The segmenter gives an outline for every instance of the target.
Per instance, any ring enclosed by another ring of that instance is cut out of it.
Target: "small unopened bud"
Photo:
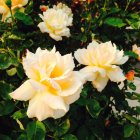
[[[41,11],[44,12],[48,9],[48,7],[44,5],[41,5],[40,8]]]
[[[132,81],[134,80],[135,71],[133,70],[130,71],[125,75],[127,80]]]

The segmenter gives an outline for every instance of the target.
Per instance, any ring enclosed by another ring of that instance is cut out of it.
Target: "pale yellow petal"
[[[79,88],[75,93],[69,96],[64,97],[64,101],[68,104],[71,104],[78,100],[80,98],[80,94],[82,90],[82,88]]]
[[[74,95],[77,91],[82,89],[82,87],[83,83],[82,83],[80,78],[76,75],[76,73],[73,75],[72,75],[71,79],[70,79],[66,81],[64,81],[66,82],[61,84],[60,82],[61,86],[61,92],[58,92],[58,95],[61,96],[66,97],[67,96]]]
[[[44,101],[42,96],[36,96],[36,97],[30,100],[27,112],[28,117],[31,118],[35,117],[40,121],[47,119],[45,118],[53,117],[53,111],[52,109],[48,107],[47,103]]]
[[[85,77],[87,81],[94,81],[95,79],[98,75],[99,74],[104,77],[106,76],[106,71],[102,68],[101,68],[94,66],[88,66],[84,68],[79,71],[82,72],[84,77]]]
[[[38,25],[38,26],[40,29],[42,33],[48,32],[49,31],[45,23],[44,22],[40,22]]]
[[[110,80],[114,82],[120,82],[125,80],[126,79],[124,75],[122,70],[118,67],[114,68],[108,71],[107,74]]]
[[[19,88],[14,91],[15,92],[10,93],[10,95],[13,99],[18,100],[25,101],[29,100],[34,96],[36,92],[30,83],[30,80],[28,80],[22,84]]]
[[[43,84],[40,82],[30,79],[29,81],[31,85],[34,89],[35,90],[38,92],[42,92],[46,91],[47,87]]]
[[[78,49],[74,54],[74,55],[76,59],[80,64],[87,65],[92,65],[92,61],[87,50],[85,49]]]
[[[45,118],[49,118],[51,117],[57,119],[55,118],[59,118],[65,115],[65,113],[69,110],[69,106],[65,104],[64,103],[60,98],[61,97],[57,97],[47,93],[43,93],[39,94],[39,92],[34,98],[30,100],[29,105],[27,112],[28,117],[31,118],[35,117],[40,121],[47,119]]]
[[[91,81],[95,80],[95,79],[97,75],[96,71],[93,70],[93,67],[88,66],[80,70],[82,76],[84,77],[86,83],[86,81]]]
[[[58,110],[53,110],[53,118],[56,119],[63,117],[63,116],[68,112],[62,109],[56,109]],[[69,106],[67,106],[67,110],[69,110]]]
[[[59,96],[51,94],[52,93],[45,93],[44,100],[48,105],[50,108],[54,109],[58,109],[62,110],[67,111],[67,106],[64,102],[63,98]]]
[[[57,41],[61,41],[62,39],[62,37],[58,35],[52,33],[48,34],[50,35],[50,37]]]
[[[66,70],[71,69],[69,70],[73,70],[75,66],[74,61],[72,55],[73,54],[67,54],[63,56],[63,61],[64,69]]]
[[[100,92],[105,88],[109,79],[107,78],[109,77],[103,77],[99,76],[96,78],[97,79],[92,82],[92,83],[95,88]]]

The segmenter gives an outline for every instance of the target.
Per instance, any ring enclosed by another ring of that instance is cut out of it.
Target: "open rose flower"
[[[65,114],[69,109],[69,105],[77,100],[80,96],[81,89],[83,84],[79,76],[79,73],[73,70],[75,66],[74,63],[73,58],[71,54],[66,54],[68,55],[61,56],[60,53],[55,51],[55,48],[50,51],[46,50],[42,50],[38,48],[35,54],[28,51],[26,56],[23,60],[23,66],[27,76],[28,76],[29,80],[25,81],[20,87],[10,94],[12,98],[18,100],[25,101],[29,100],[29,106],[27,112],[28,117],[31,118],[36,117],[40,121],[41,121],[49,117],[58,118],[59,118],[65,115]]]
[[[66,6],[65,4],[60,3],[56,6],[55,4],[52,8],[47,9],[45,13],[44,11],[42,16],[40,13],[40,17],[42,18],[43,22],[39,23],[38,26],[43,34],[44,33],[46,32],[49,33],[50,37],[57,41],[63,40],[62,39],[63,36],[69,37],[70,35],[70,31],[68,27],[69,26],[73,25],[72,24],[73,19],[73,15],[71,9]]]
[[[106,86],[109,79],[114,82],[120,82],[125,80],[125,76],[124,76],[123,72],[118,65],[121,65],[125,63],[128,59],[128,57],[126,56],[124,56],[124,54],[123,50],[119,51],[118,49],[117,51],[116,45],[111,43],[111,42],[102,43],[100,44],[94,41],[88,45],[87,49],[78,49],[75,53],[75,57],[80,64],[86,65],[86,67],[81,70],[81,71],[86,78],[87,81],[92,81],[93,86],[99,91],[102,91],[105,87]]]
[[[12,11],[13,14],[15,11],[15,9],[20,8],[21,8],[27,4],[28,2],[28,0],[11,0],[11,5],[12,3],[11,10],[11,11],[10,13],[10,8],[6,5],[5,0],[0,0],[0,14],[2,14],[2,21],[5,22],[6,20],[7,19],[8,19],[7,22],[11,22],[12,21],[10,17],[11,17],[11,13]]]
[[[132,51],[138,55],[138,58],[137,58],[140,62],[140,46],[139,48],[136,44],[132,46]]]

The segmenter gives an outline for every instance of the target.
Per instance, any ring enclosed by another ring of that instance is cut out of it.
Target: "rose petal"
[[[24,101],[30,100],[35,94],[36,92],[30,83],[30,80],[28,80],[22,84],[19,88],[14,91],[15,92],[10,93],[10,96],[14,99]]]
[[[104,89],[107,84],[108,80],[109,80],[108,77],[104,77],[98,76],[95,81],[92,82],[93,86],[96,88],[98,88],[96,89],[100,92]]]
[[[28,117],[31,118],[35,117],[40,121],[41,121],[49,117],[53,117],[53,110],[49,107],[48,106],[46,102],[44,102],[43,97],[42,97],[38,95],[39,96],[37,96],[34,98],[30,100],[27,112]]]
[[[126,79],[124,75],[122,70],[118,67],[114,68],[108,71],[107,74],[110,80],[114,82],[120,82],[125,80]]]
[[[42,33],[48,32],[49,31],[47,27],[44,22],[42,22],[38,24],[38,26],[40,29]]]

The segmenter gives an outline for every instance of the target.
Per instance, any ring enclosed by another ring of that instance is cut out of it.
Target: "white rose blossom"
[[[26,56],[23,60],[23,66],[27,76],[28,76],[29,80],[25,81],[20,87],[10,94],[11,97],[16,100],[26,101],[29,100],[29,104],[27,112],[28,117],[31,118],[35,117],[40,121],[41,121],[49,117],[58,118],[64,116],[69,109],[69,105],[74,102],[80,97],[80,93],[82,89],[83,83],[79,75],[79,72],[75,71],[73,71],[74,67],[75,67],[72,55],[68,54],[63,56],[58,52],[56,52],[54,47],[51,51],[46,50],[42,50],[38,48],[35,54],[28,51]]]
[[[100,44],[94,41],[88,45],[87,49],[78,49],[74,54],[77,61],[81,64],[85,65],[87,66],[80,70],[86,78],[87,81],[92,81],[93,86],[99,91],[101,92],[105,87],[107,84],[109,80],[109,79],[114,82],[120,82],[125,80],[125,77],[122,70],[118,65],[121,65],[125,63],[128,59],[128,57],[126,56],[124,56],[124,54],[123,50],[119,51],[118,49],[117,51],[116,45],[111,43],[111,42],[102,43]]]
[[[39,23],[38,26],[40,29],[42,33],[49,33],[49,36],[55,40],[58,41],[62,40],[62,38],[63,36],[70,37],[70,28],[69,30],[68,26],[72,26],[73,16],[71,9],[67,6],[64,4],[60,3],[56,6],[55,4],[52,8],[47,9],[44,13],[43,11],[43,15],[40,14],[39,16],[42,18],[43,22]]]

